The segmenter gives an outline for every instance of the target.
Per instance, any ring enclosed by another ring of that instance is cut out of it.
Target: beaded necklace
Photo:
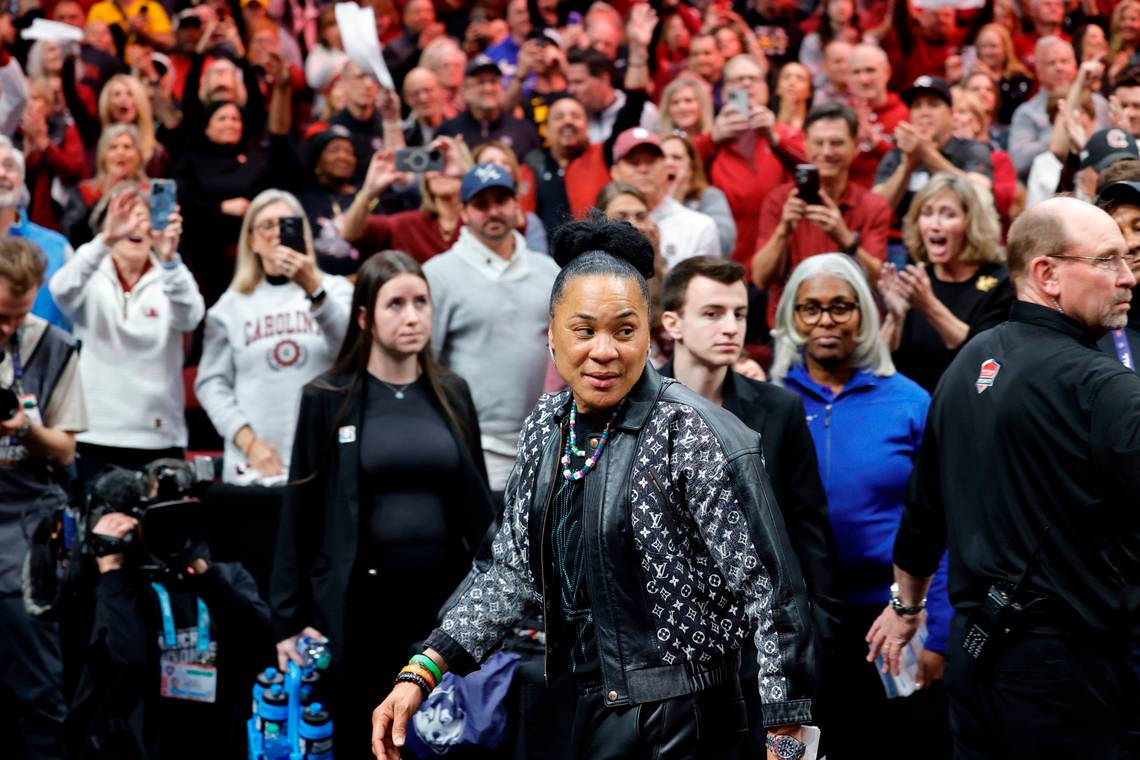
[[[575,481],[584,478],[595,466],[601,457],[605,449],[611,427],[625,399],[615,408],[601,435],[599,442],[591,456],[587,458],[582,469],[575,471],[571,470],[572,456],[585,457],[585,451],[579,449],[576,445],[577,436],[576,429],[577,416],[576,401],[572,401],[569,419],[569,432],[561,461],[563,465],[563,477],[569,481]]]

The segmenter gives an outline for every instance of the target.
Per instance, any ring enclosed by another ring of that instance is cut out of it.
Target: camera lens
[[[427,158],[422,151],[414,151],[408,155],[408,165],[416,172],[423,172],[427,165]]]

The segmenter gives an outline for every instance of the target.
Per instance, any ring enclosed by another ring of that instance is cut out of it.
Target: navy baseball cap
[[[486,189],[496,187],[504,188],[515,194],[515,184],[510,172],[505,168],[496,164],[483,163],[477,165],[466,173],[463,178],[460,192],[461,202],[466,204],[476,195]]]
[[[1102,208],[1110,205],[1119,204],[1130,205],[1140,208],[1140,182],[1134,181],[1116,181],[1103,188],[1097,196],[1095,200],[1096,205]]]
[[[1140,149],[1132,135],[1122,129],[1114,127],[1097,131],[1090,136],[1084,148],[1080,153],[1079,169],[1091,167],[1098,173],[1104,170],[1117,161],[1122,160],[1140,158]]]
[[[472,58],[468,63],[464,74],[468,78],[472,77],[479,73],[486,71],[502,75],[500,67],[494,60],[485,54],[480,53]]]

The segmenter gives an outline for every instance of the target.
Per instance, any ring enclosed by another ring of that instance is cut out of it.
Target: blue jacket
[[[49,291],[48,284],[53,276],[73,253],[67,240],[62,234],[30,222],[24,209],[19,209],[19,221],[9,229],[9,234],[27,239],[38,246],[46,257],[46,266],[43,283],[38,292],[31,312],[68,333],[72,332],[72,325],[55,303]]]
[[[791,367],[784,385],[802,396],[809,428],[814,439],[838,554],[836,591],[848,604],[887,604],[893,574],[893,545],[902,515],[906,486],[920,448],[930,397],[924,389],[900,374],[878,377],[865,370],[857,372],[838,395],[814,382],[803,365]],[[944,654],[952,611],[947,594],[945,554],[928,593],[927,649]]]

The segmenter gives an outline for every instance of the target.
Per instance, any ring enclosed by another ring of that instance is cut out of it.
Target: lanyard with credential
[[[23,387],[22,382],[24,375],[24,370],[19,349],[20,335],[18,331],[11,343],[10,352],[13,370],[13,390],[19,395],[23,395]]]
[[[151,586],[158,598],[163,620],[163,636],[167,649],[173,649],[177,647],[177,639],[169,593],[162,584],[152,581]],[[197,598],[198,615],[197,628],[197,649],[200,659],[204,661],[208,657],[210,642],[210,615],[207,607],[201,598]]]
[[[1125,328],[1111,330],[1116,354],[1123,365],[1134,372],[1136,371],[1136,367],[1131,350]]]

